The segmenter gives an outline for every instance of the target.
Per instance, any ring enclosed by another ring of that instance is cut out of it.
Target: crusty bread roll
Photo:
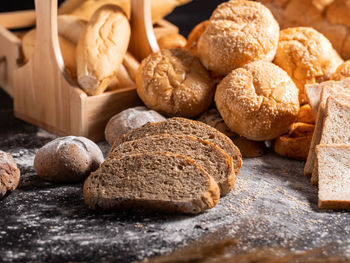
[[[308,155],[309,147],[310,149],[311,139],[313,137],[291,137],[288,135],[283,135],[276,138],[273,143],[273,148],[276,153],[282,156],[299,160],[306,160]]]
[[[186,38],[179,34],[168,34],[163,36],[158,39],[158,44],[160,49],[167,49],[178,48],[182,48],[186,46],[187,42]]]
[[[112,5],[106,5],[97,10],[89,22],[78,43],[76,52],[77,66],[77,74],[78,82],[83,90],[89,95],[97,95],[103,92],[111,82],[118,71],[121,65],[129,43],[130,37],[130,25],[124,13],[118,6]]]
[[[276,64],[286,71],[293,80],[299,90],[299,99],[301,104],[307,103],[305,92],[304,84],[312,84],[329,78],[336,69],[343,61],[334,49],[328,39],[325,38],[322,34],[311,28],[307,27],[298,27],[296,28],[289,28],[285,29],[280,32],[280,38],[274,62]]]
[[[208,69],[224,75],[229,73],[234,69],[242,66],[250,62],[259,60],[272,61],[276,52],[279,34],[279,25],[269,10],[261,4],[256,2],[243,0],[236,0],[223,3],[216,8],[211,17],[208,27],[201,36],[198,43],[198,54],[204,66]]]
[[[347,0],[340,0],[336,1],[330,0],[310,0],[306,1],[302,0],[287,0],[285,4],[281,5],[279,0],[261,0],[260,2],[264,3],[272,12],[279,23],[281,28],[282,29],[290,27],[304,26],[313,27],[327,37],[339,54],[345,59],[350,59],[350,29],[349,24],[350,20],[348,15],[349,13],[349,5]]]
[[[76,48],[74,44],[67,40],[63,37],[59,36],[59,43],[62,56],[67,73],[70,75],[71,79],[75,82],[77,81],[77,68],[75,56]],[[35,45],[35,41],[36,29],[33,29],[28,32],[23,36],[22,41],[22,49],[24,57],[24,61],[27,62],[31,57],[34,53]]]
[[[299,111],[298,90],[293,82],[286,72],[277,66],[269,62],[258,61],[247,64],[243,67],[234,70],[221,81],[216,90],[215,99],[216,105],[227,126],[233,131],[249,139],[258,141],[271,140],[288,131],[289,125],[295,121]]]
[[[336,71],[332,74],[331,79],[332,80],[338,81],[350,77],[350,60],[346,61],[337,68]]]
[[[128,18],[130,18],[130,0],[65,0],[60,7],[58,13],[61,14],[69,14],[77,17],[86,21],[89,21],[97,10],[103,6],[109,4],[118,6],[124,11]]]
[[[208,73],[197,58],[191,53],[182,49],[171,49],[169,50],[162,50],[149,56],[143,60],[139,69],[136,80],[138,94],[148,108],[158,111],[167,116],[196,117],[208,109],[212,101],[214,90],[214,86]]]
[[[84,31],[87,24],[87,22],[75,16],[71,15],[59,15],[57,18],[58,34],[63,37],[65,38],[75,45],[78,43],[80,37]]]
[[[119,6],[123,9],[129,19],[130,15],[130,0],[65,0],[61,5],[59,9],[59,14],[71,14],[76,16],[87,21],[89,21],[96,10],[102,6],[106,4],[114,4]],[[192,0],[151,0],[151,7],[152,19],[153,23],[155,23],[163,18],[167,15],[171,13],[177,6],[185,4]]]
[[[190,51],[195,55],[197,56],[198,51],[197,50],[198,42],[200,37],[207,28],[208,28],[209,24],[209,20],[206,20],[196,25],[192,30],[188,36],[187,43],[185,49],[186,49]]]
[[[299,122],[310,124],[314,124],[315,122],[315,117],[312,109],[310,105],[311,104],[305,104],[301,106],[299,111],[298,116],[296,121]]]
[[[0,200],[9,192],[10,192],[14,191],[17,187],[19,183],[20,179],[20,171],[16,163],[11,155],[7,153],[0,150]]]

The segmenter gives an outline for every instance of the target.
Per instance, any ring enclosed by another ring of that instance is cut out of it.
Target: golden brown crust
[[[293,138],[288,135],[282,135],[274,140],[273,147],[274,151],[280,155],[286,157],[292,158],[300,160],[306,160],[311,142],[311,137],[299,137]]]
[[[274,62],[276,64],[286,71],[293,80],[299,90],[299,99],[301,104],[307,103],[307,99],[305,93],[305,84],[312,84],[329,78],[330,76],[343,61],[334,49],[328,39],[325,38],[322,34],[311,28],[307,27],[299,27],[295,28],[289,28],[285,29],[280,32],[280,39]]]
[[[244,158],[252,158],[261,156],[265,154],[267,149],[264,142],[259,142],[250,140],[243,137],[236,133],[231,131],[227,126],[217,110],[215,109],[211,109],[200,116],[198,120],[216,129],[224,134],[229,137],[238,148]]]
[[[130,25],[124,13],[118,6],[112,5],[106,5],[97,10],[91,19],[79,40],[76,52],[77,62],[77,71],[79,86],[89,95],[97,95],[103,92],[113,80],[121,65],[129,43],[130,35]]]
[[[274,139],[278,136],[288,131],[289,125],[295,121],[299,110],[298,91],[288,74],[277,66],[268,62],[258,61],[246,65],[242,68],[237,69],[228,74],[218,86],[215,96],[216,105],[227,126],[233,131],[249,139],[259,141]]]
[[[195,117],[204,112],[210,105],[212,101],[214,90],[214,86],[208,73],[197,58],[191,52],[180,49],[173,49],[169,50],[162,50],[151,55],[142,61],[141,65],[138,71],[136,81],[138,94],[148,108],[158,111],[167,116],[172,116]]]
[[[188,36],[186,47],[184,48],[190,51],[195,55],[197,56],[198,50],[197,52],[197,48],[198,42],[200,37],[207,28],[208,28],[209,24],[209,20],[206,20],[196,25],[192,30]]]
[[[336,71],[332,74],[331,79],[332,80],[338,81],[350,77],[350,60],[346,61],[337,68]]]
[[[250,62],[260,60],[271,61],[275,54],[277,46],[279,33],[279,25],[269,10],[259,3],[251,1],[241,0],[232,1],[226,2],[218,6],[211,16],[209,26],[201,36],[198,43],[198,54],[204,66],[208,69],[224,75],[229,73],[234,69],[242,66]]]
[[[288,134],[291,138],[304,137],[312,137],[315,127],[315,125],[301,122],[294,122],[289,128],[289,130]]]
[[[349,17],[350,11],[350,6],[349,1],[343,0],[335,0],[334,2],[327,7],[326,16],[328,20],[332,23],[337,24],[342,24],[347,26],[350,27],[350,15]]]
[[[186,46],[187,42],[186,38],[179,34],[169,34],[163,36],[158,39],[158,44],[160,49],[167,49],[178,48],[182,48]]]
[[[304,123],[313,124],[315,123],[315,119],[312,108],[311,108],[310,104],[304,104],[304,105],[300,107],[300,108],[296,122],[300,122]]]

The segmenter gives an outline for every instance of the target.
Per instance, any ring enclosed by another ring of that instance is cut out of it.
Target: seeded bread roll
[[[213,208],[218,203],[220,195],[219,187],[213,178],[199,166],[196,162],[189,158],[184,156],[167,153],[157,153],[151,152],[124,156],[120,158],[113,158],[107,159],[105,163],[84,182],[84,194],[85,202],[93,209],[121,209],[125,210],[142,209],[149,211],[161,211],[175,213],[183,213],[196,214],[208,209]]]
[[[17,166],[17,165],[11,155],[5,152],[1,151],[0,152],[0,199],[4,197],[5,196],[7,192],[11,192],[15,190],[17,187],[19,183],[20,177],[20,171]]]
[[[186,46],[187,42],[186,38],[179,34],[168,34],[163,36],[158,39],[158,44],[160,49],[169,49],[178,48],[182,48]]]
[[[287,73],[277,66],[269,62],[259,61],[250,63],[241,68],[234,70],[221,81],[217,88],[215,96],[215,100],[217,108],[228,127],[233,131],[249,139],[258,141],[271,140],[288,131],[288,127],[296,120],[299,111],[298,90]]]
[[[201,64],[198,58],[188,51],[180,49],[171,49],[169,50],[162,50],[149,56],[143,60],[137,74],[136,82],[137,86],[137,92],[139,96],[148,108],[155,110],[167,116],[196,117],[205,111],[211,105],[215,87],[207,71]]]
[[[336,69],[343,61],[334,49],[328,39],[314,29],[306,27],[298,27],[285,29],[280,32],[280,39],[274,62],[276,64],[286,71],[293,80],[299,90],[299,99],[301,104],[307,103],[305,92],[304,84],[312,84],[323,80],[327,80]]]
[[[191,120],[183,118],[170,118],[165,121],[161,122],[153,123],[149,123],[128,133],[123,135],[116,139],[112,148],[113,149],[123,142],[139,139],[147,136],[163,134],[178,135],[189,135],[197,138],[203,140],[209,141],[223,149],[231,158],[234,166],[236,177],[239,173],[240,169],[242,165],[242,158],[241,154],[239,150],[227,136],[215,129],[201,122]]]
[[[81,182],[93,171],[95,171],[104,160],[103,155],[99,147],[93,142],[86,138],[82,137],[69,136],[56,139],[50,142],[39,149],[35,156],[34,163],[34,168],[38,175],[39,176],[46,180],[59,183],[63,182],[68,183]]]
[[[221,196],[225,196],[227,194],[233,189],[235,181],[235,176],[231,159],[222,149],[210,142],[198,139],[192,136],[184,135],[173,135],[163,134],[161,135],[157,135],[149,136],[136,140],[125,142],[119,145],[111,151],[108,158],[112,158],[139,153],[146,153],[151,152],[155,149],[160,152],[168,152],[189,157],[197,163],[211,176],[215,179],[220,189]]]
[[[155,122],[164,121],[167,119],[161,115],[157,112],[152,110],[147,109],[146,107],[140,106],[141,107],[130,108],[119,113],[111,118],[107,124],[105,130],[105,138],[110,145],[112,146],[115,140],[122,135],[127,133],[135,129],[140,127],[149,122]]]
[[[250,62],[259,60],[272,61],[275,55],[277,47],[279,35],[279,26],[268,8],[257,2],[242,0],[234,0],[223,3],[216,8],[211,17],[208,27],[201,36],[198,43],[198,54],[204,66],[208,69],[224,75],[229,73],[234,69],[242,66]]]
[[[267,150],[264,142],[259,142],[250,140],[243,137],[236,133],[231,131],[227,126],[217,110],[215,109],[210,109],[202,115],[200,117],[198,120],[218,130],[228,136],[239,149],[241,153],[244,158],[250,158],[262,156]]]
[[[121,65],[129,44],[130,36],[130,26],[127,18],[122,10],[118,6],[112,5],[106,5],[97,10],[89,22],[84,32],[80,38],[78,43],[76,52],[77,66],[77,74],[78,82],[82,89],[89,95],[97,95],[103,92],[113,80]]]

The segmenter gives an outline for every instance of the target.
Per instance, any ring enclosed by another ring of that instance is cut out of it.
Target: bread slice
[[[316,118],[315,128],[312,139],[308,155],[307,161],[304,168],[304,175],[311,175],[313,171],[313,168],[315,164],[316,158],[315,150],[320,141],[323,122],[324,120],[324,115],[326,104],[327,99],[329,96],[333,96],[337,98],[342,99],[340,93],[350,92],[350,82],[340,81],[334,82],[336,81],[330,81],[319,84],[322,86],[321,99],[319,104],[318,111]]]
[[[319,178],[318,207],[321,209],[350,209],[350,189],[349,185],[350,177],[350,145],[318,145],[316,151],[317,151],[319,172]]]
[[[241,154],[239,150],[228,137],[217,130],[201,122],[189,120],[184,118],[175,117],[167,120],[163,122],[152,123],[148,123],[143,126],[117,138],[114,143],[112,149],[116,147],[120,144],[124,142],[139,139],[147,136],[154,135],[164,134],[179,135],[188,135],[193,136],[197,138],[211,142],[215,144],[224,150],[231,158],[233,163],[234,169],[236,176],[237,176],[239,172],[242,165],[242,158]]]
[[[130,155],[130,154],[151,152],[155,150],[162,152],[168,152],[182,155],[190,157],[215,179],[219,186],[220,190],[221,196],[228,194],[234,187],[235,177],[231,158],[220,148],[212,143],[198,139],[192,136],[184,135],[173,135],[164,134],[160,135],[154,135],[135,140],[122,143],[113,149],[108,158],[114,158],[118,156]]]
[[[322,90],[322,86],[319,84],[307,84],[309,85],[305,85],[305,89],[306,97],[312,109],[314,116],[317,116],[318,108],[320,100]]]
[[[192,159],[177,154],[150,152],[152,153],[143,153],[124,156],[120,158],[110,158],[105,161],[98,170],[92,173],[85,182],[83,190],[85,201],[91,209],[101,208],[106,210],[115,208],[125,210],[140,209],[144,209],[152,211],[159,211],[195,214],[215,206],[218,202],[220,196],[219,187],[213,178]]]
[[[321,134],[320,144],[324,145],[337,144],[350,144],[350,104],[343,103],[331,95],[327,100],[325,115],[323,126]],[[314,167],[311,179],[312,184],[317,184],[318,180],[318,163],[316,160]],[[350,95],[345,94],[342,96],[343,100],[347,99],[350,103]]]

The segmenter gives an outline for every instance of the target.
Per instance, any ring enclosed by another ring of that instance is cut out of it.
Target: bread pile
[[[227,194],[233,189],[236,176],[239,172],[242,165],[241,153],[228,137],[215,129],[203,123],[182,118],[171,118],[165,121],[147,124],[119,137],[115,142],[107,158],[100,168],[89,176],[84,185],[84,195],[86,203],[92,208],[113,209],[149,209],[159,211],[186,213],[195,214],[213,207],[218,203],[219,197]]]
[[[319,208],[324,209],[350,209],[349,191],[346,186],[349,179],[350,171],[350,160],[348,152],[348,148],[350,135],[350,78],[340,81],[329,81],[314,85],[306,86],[306,93],[313,106],[317,112],[316,123],[316,127],[314,131],[310,148],[304,170],[304,175],[311,175],[311,184],[319,186]]]
[[[89,95],[98,95],[107,90],[112,90],[124,87],[135,85],[136,72],[139,66],[139,62],[127,51],[130,39],[131,29],[129,22],[130,14],[130,0],[66,0],[59,8],[58,24],[59,42],[62,55],[66,71],[73,81],[78,85]],[[155,23],[160,20],[177,6],[189,2],[189,0],[170,0],[168,1],[151,1],[152,11],[152,19]],[[182,47],[186,44],[186,40],[180,35],[176,34],[164,35],[158,35],[160,47]],[[23,45],[24,62],[28,61],[34,52],[36,30],[34,28],[23,36]]]

